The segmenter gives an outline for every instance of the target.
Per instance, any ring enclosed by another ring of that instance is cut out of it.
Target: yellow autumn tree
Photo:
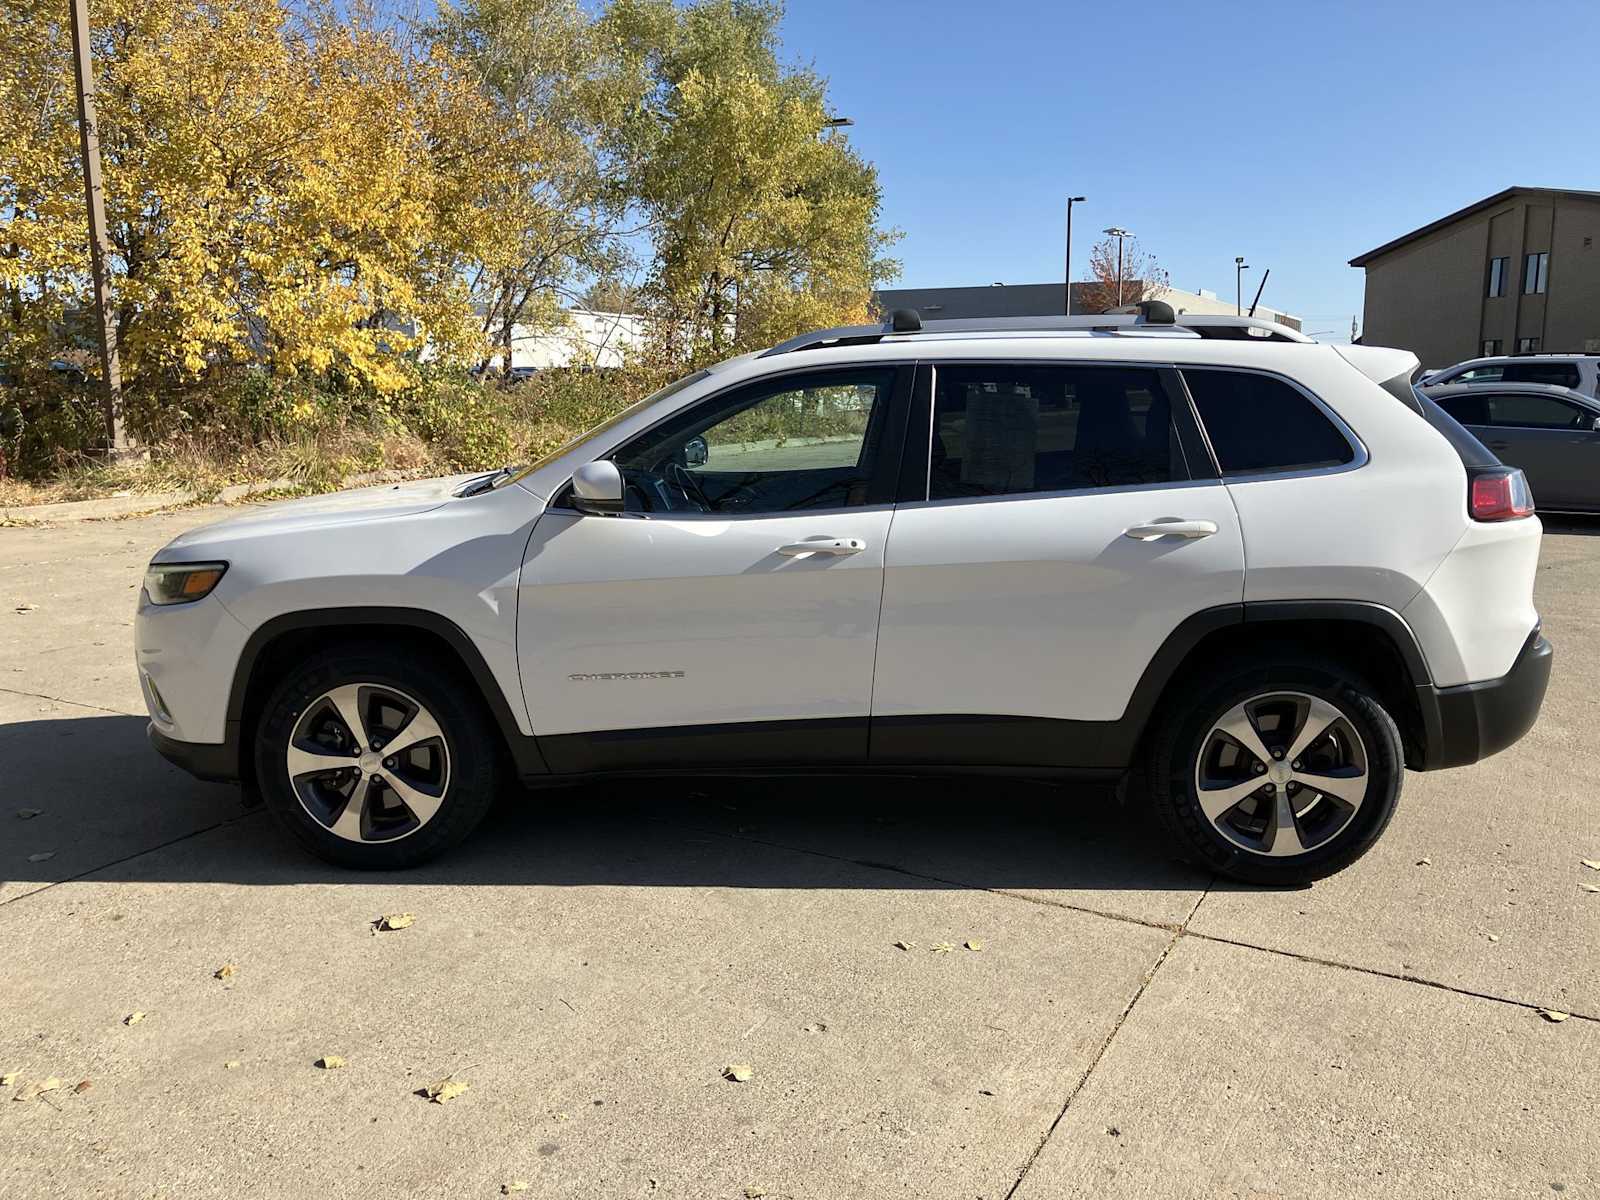
[[[191,383],[251,363],[281,376],[331,375],[382,393],[405,386],[424,333],[438,355],[474,354],[481,339],[472,322],[463,275],[471,264],[493,262],[508,251],[507,230],[496,214],[499,126],[475,79],[450,59],[357,11],[339,20],[329,9],[294,17],[272,0],[100,0],[92,7],[93,37],[113,274],[131,413],[159,426],[162,408]],[[56,0],[3,0],[0,33],[10,60],[0,72],[0,282],[6,301],[0,343],[7,360],[35,362],[80,340],[89,289],[68,32]]]

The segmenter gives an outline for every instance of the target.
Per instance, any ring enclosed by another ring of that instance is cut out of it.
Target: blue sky
[[[885,222],[902,230],[903,286],[1038,282],[1061,278],[1064,196],[1087,195],[1074,214],[1074,278],[1084,277],[1090,238],[1109,224],[1131,228],[1182,288],[1232,293],[1234,255],[1248,259],[1247,297],[1264,266],[1273,270],[1262,302],[1307,316],[1307,329],[1347,331],[1362,302],[1362,275],[1347,260],[1384,241],[1513,184],[1600,190],[1600,2],[1486,2],[1112,4],[859,0],[790,0],[783,28],[786,60],[809,63],[827,79],[835,111],[856,120],[850,138],[881,172]]]

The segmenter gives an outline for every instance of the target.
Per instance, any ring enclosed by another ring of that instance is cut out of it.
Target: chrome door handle
[[[777,548],[777,554],[792,557],[813,554],[832,556],[844,556],[858,553],[866,550],[866,543],[860,538],[819,538],[783,545]]]
[[[1210,536],[1218,532],[1217,523],[1207,520],[1189,520],[1177,518],[1160,518],[1150,522],[1129,527],[1124,532],[1124,536],[1143,541],[1152,541],[1169,535],[1187,539],[1198,539]]]

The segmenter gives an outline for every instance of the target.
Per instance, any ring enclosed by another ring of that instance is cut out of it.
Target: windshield
[[[625,421],[640,412],[709,376],[709,370],[701,369],[666,386],[618,412],[608,419],[530,464],[508,468],[490,486],[497,488],[522,480],[543,466]]]

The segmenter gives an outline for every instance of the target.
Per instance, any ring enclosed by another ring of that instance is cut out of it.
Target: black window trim
[[[872,498],[865,504],[845,507],[809,508],[763,512],[624,512],[606,515],[610,518],[683,521],[708,520],[762,520],[859,513],[893,509],[905,446],[905,422],[913,403],[917,360],[906,358],[860,360],[830,364],[803,364],[736,380],[650,422],[598,456],[597,460],[610,460],[636,440],[671,422],[683,419],[743,389],[770,384],[787,377],[887,369],[896,371],[888,397],[880,460],[870,472]],[[571,507],[572,481],[570,476],[552,495],[545,511],[587,517]]]
[[[990,356],[978,355],[920,360],[918,366],[906,434],[906,448],[902,458],[897,505],[921,506],[999,502],[1168,489],[1201,485],[1218,480],[1214,458],[1203,439],[1191,400],[1175,366],[1171,362],[1090,358]],[[943,367],[985,367],[989,366],[1141,369],[1155,372],[1168,395],[1169,407],[1188,477],[1150,483],[1064,489],[1047,489],[990,496],[931,498],[931,449],[937,368]]]
[[[1298,467],[1231,473],[1221,470],[1219,461],[1206,433],[1206,448],[1218,470],[1218,476],[1226,483],[1239,483],[1263,480],[1289,479],[1324,476],[1359,470],[1370,462],[1370,455],[1363,441],[1342,417],[1316,394],[1295,379],[1279,372],[1259,368],[1213,363],[1178,363],[1177,370],[1191,408],[1202,431],[1205,427],[1198,417],[1198,411],[1184,375],[1189,371],[1215,371],[1253,374],[1267,377],[1286,384],[1306,398],[1328,419],[1348,444],[1354,456],[1350,462],[1328,466]]]

